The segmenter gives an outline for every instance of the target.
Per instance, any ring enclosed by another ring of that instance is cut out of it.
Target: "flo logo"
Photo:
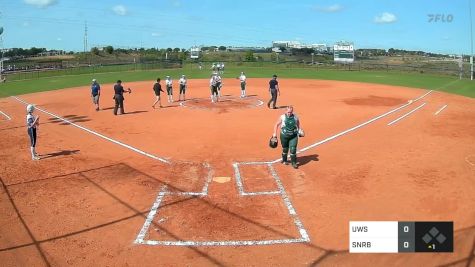
[[[439,22],[446,23],[450,23],[453,21],[454,17],[452,14],[428,14],[428,22],[430,23],[435,22],[433,23]]]

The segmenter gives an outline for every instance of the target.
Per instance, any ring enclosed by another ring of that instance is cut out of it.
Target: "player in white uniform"
[[[241,96],[239,97],[244,98],[246,95],[246,79],[247,79],[244,72],[241,72],[240,76],[239,77],[241,88]]]
[[[39,116],[34,116],[33,113],[35,109],[34,105],[28,105],[27,108],[27,114],[26,118],[27,126],[27,131],[30,138],[30,142],[31,144],[30,148],[31,154],[33,160],[39,160],[40,158],[36,152],[35,148],[37,140],[37,128],[39,124]]]
[[[225,63],[221,62],[220,67],[220,73],[223,74],[224,74],[224,64]]]
[[[168,101],[169,103],[173,103],[173,87],[172,89],[173,82],[170,76],[166,76],[166,88],[168,97]]]
[[[185,75],[182,75],[180,79],[179,80],[180,91],[179,92],[179,101],[181,101],[181,97],[183,94],[183,101],[187,100],[186,99],[185,94],[187,87],[187,80]]]
[[[217,83],[218,96],[221,97],[222,95],[221,96],[221,91],[223,84],[221,76],[218,73],[216,76],[216,81],[217,79],[216,83]]]
[[[210,79],[211,100],[212,103],[217,102],[219,101],[218,86],[218,75],[215,71]]]

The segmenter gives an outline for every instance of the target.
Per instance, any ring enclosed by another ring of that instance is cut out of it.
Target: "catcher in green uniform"
[[[303,129],[302,131],[300,121],[297,116],[297,115],[293,113],[293,106],[288,106],[285,114],[281,115],[275,125],[274,130],[273,137],[276,137],[278,128],[280,125],[280,134],[281,144],[283,148],[282,157],[282,163],[287,165],[288,163],[287,158],[290,147],[290,157],[292,166],[296,169],[298,168],[296,155],[297,151],[298,138],[304,136]]]

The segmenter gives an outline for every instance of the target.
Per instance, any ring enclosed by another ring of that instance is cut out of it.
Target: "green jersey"
[[[285,114],[284,113],[281,117],[281,133],[287,135],[293,135],[298,133],[298,117],[294,114],[290,115],[292,116],[288,116]]]

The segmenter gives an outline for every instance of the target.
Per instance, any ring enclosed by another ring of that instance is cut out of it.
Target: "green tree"
[[[255,61],[254,54],[253,52],[249,50],[249,51],[246,52],[245,56],[245,60],[248,61]]]
[[[173,52],[177,53],[180,52],[180,48],[175,48],[174,47]]]
[[[218,50],[221,51],[226,51],[226,47],[224,46],[219,46]]]
[[[114,52],[114,48],[111,46],[106,46],[105,49],[106,53],[111,54]]]
[[[92,49],[91,47],[91,53],[95,55],[99,55],[99,49],[97,47],[93,47]]]

